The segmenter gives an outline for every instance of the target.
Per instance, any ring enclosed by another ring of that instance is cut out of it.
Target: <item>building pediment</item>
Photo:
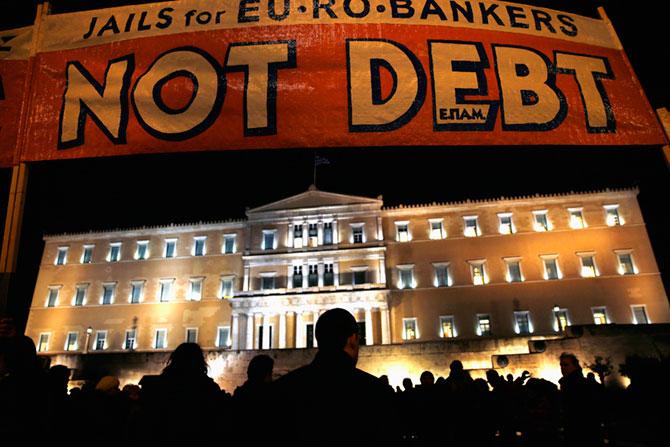
[[[296,210],[315,210],[320,208],[347,207],[356,208],[362,206],[370,206],[380,209],[383,203],[381,199],[376,199],[365,197],[340,194],[322,191],[318,190],[312,186],[308,191],[265,205],[255,208],[247,210],[247,216],[269,213]]]

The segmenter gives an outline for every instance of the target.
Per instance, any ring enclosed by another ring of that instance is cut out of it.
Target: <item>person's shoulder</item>
[[[291,371],[275,380],[272,384],[276,387],[283,387],[290,386],[308,379],[312,376],[314,372],[312,365],[308,364]]]

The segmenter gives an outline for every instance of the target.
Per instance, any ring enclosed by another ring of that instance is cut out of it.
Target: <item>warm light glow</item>
[[[569,224],[571,228],[576,229],[581,229],[587,227],[586,223],[583,218],[582,210],[570,210],[570,219]]]
[[[581,271],[581,276],[585,278],[597,277],[596,271],[594,266],[582,266]]]

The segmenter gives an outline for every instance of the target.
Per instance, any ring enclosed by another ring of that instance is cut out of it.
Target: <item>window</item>
[[[452,338],[456,337],[455,321],[454,316],[440,316],[440,338]]]
[[[400,242],[407,242],[411,240],[411,236],[409,230],[409,222],[405,221],[401,222],[395,222],[396,228],[396,240]]]
[[[131,290],[129,298],[129,303],[133,304],[137,304],[141,302],[143,298],[143,293],[145,281],[131,281]]]
[[[145,260],[147,259],[149,254],[148,251],[149,241],[145,240],[141,241],[137,241],[136,244],[135,259],[138,260]]]
[[[192,255],[195,256],[204,256],[206,253],[206,236],[196,236],[198,237],[194,237],[194,242]]]
[[[544,271],[543,275],[545,280],[556,280],[562,278],[562,273],[559,267],[558,262],[558,255],[541,255]]]
[[[103,283],[102,288],[103,286],[103,291],[101,299],[101,305],[108,305],[113,303],[115,293],[116,283]]]
[[[310,323],[306,324],[305,328],[306,344],[306,348],[313,348],[314,346],[314,324]]]
[[[130,330],[126,330],[125,334],[124,343],[124,349],[127,350],[132,350],[136,349],[136,329],[128,329]]]
[[[553,325],[556,332],[561,332],[567,328],[570,324],[568,310],[564,308],[559,308],[558,306],[554,306],[553,313],[554,317],[554,321]]]
[[[172,287],[175,279],[164,279],[159,281],[159,293],[158,298],[160,302],[169,302],[172,298]]]
[[[429,238],[434,240],[446,238],[446,232],[444,226],[443,219],[429,219],[429,227],[430,229]]]
[[[293,268],[293,275],[292,279],[293,287],[296,288],[302,288],[303,284],[303,273],[302,265],[294,265]]]
[[[354,285],[358,285],[365,284],[368,282],[367,275],[367,267],[355,267],[353,268],[352,269],[352,284]]]
[[[89,284],[78,284],[75,288],[75,293],[72,304],[75,306],[83,306],[86,301],[86,296]]]
[[[612,205],[604,205],[604,207],[606,218],[606,224],[609,226],[616,226],[623,225],[625,221],[621,217],[619,213],[619,204],[614,204]]]
[[[325,264],[324,265],[324,273],[323,282],[324,286],[330,286],[334,285],[334,265],[331,263],[327,263]]]
[[[58,297],[61,286],[50,286],[49,289],[46,303],[46,307],[55,307],[57,304]]]
[[[107,261],[110,262],[117,262],[120,260],[121,254],[121,248],[122,244],[121,242],[118,242],[114,243],[110,243],[109,252],[108,251]]]
[[[272,290],[276,288],[275,285],[275,273],[273,272],[271,273],[260,273],[261,279],[261,290]]]
[[[533,331],[533,327],[530,318],[529,311],[514,311],[515,325],[515,332],[518,334],[531,334]]]
[[[224,254],[232,254],[236,252],[236,235],[234,234],[227,234],[223,236],[223,250],[222,250]]]
[[[478,223],[478,216],[464,216],[464,236],[469,237],[476,237],[481,235],[480,229]]]
[[[166,239],[165,242],[165,246],[164,257],[167,258],[174,258],[176,255],[176,249],[177,239]]]
[[[49,342],[50,334],[48,333],[42,333],[39,335],[39,339],[37,349],[38,352],[44,352],[48,351],[49,347]]]
[[[272,250],[276,248],[276,230],[263,230],[262,233],[263,237],[262,242],[262,250]]]
[[[310,247],[316,247],[318,244],[318,224],[316,223],[309,223],[308,226],[308,233],[309,243]]]
[[[477,261],[469,261],[472,279],[474,285],[483,285],[488,283],[489,281],[485,266],[486,260],[479,260]]]
[[[318,285],[318,265],[316,264],[310,264],[308,267],[308,287],[317,287]]]
[[[296,248],[302,248],[303,246],[303,225],[301,224],[294,224],[293,229],[293,247]]]
[[[84,264],[92,263],[92,257],[93,253],[94,245],[84,245],[81,259],[81,263]]]
[[[448,263],[433,263],[434,269],[434,287],[449,287],[453,284]]]
[[[359,345],[362,346],[367,345],[366,330],[366,325],[365,321],[357,321],[356,323],[358,327]]]
[[[412,288],[416,288],[416,283],[414,279],[413,269],[415,265],[397,265],[398,273],[398,283],[397,285],[399,289]]]
[[[221,298],[233,298],[234,294],[233,282],[234,278],[233,276],[225,276],[221,278]]]
[[[186,331],[186,342],[189,343],[197,343],[198,335],[198,329],[196,328],[187,328]]]
[[[354,243],[365,243],[364,224],[360,223],[361,224],[351,224],[351,229],[352,233],[351,242]]]
[[[506,266],[506,278],[507,282],[522,282],[524,279],[521,272],[520,262],[520,258],[504,258]]]
[[[78,333],[76,332],[68,332],[66,338],[66,340],[64,348],[65,351],[76,351],[78,348]]]
[[[499,234],[512,234],[516,232],[513,222],[512,218],[513,214],[511,213],[498,213],[499,225]]]
[[[581,229],[587,227],[586,223],[583,217],[583,208],[568,208],[569,216],[569,226],[574,229]]]
[[[191,278],[189,282],[189,290],[188,299],[190,300],[197,301],[201,300],[202,296],[203,284],[204,278]]]
[[[621,275],[633,275],[638,273],[638,270],[634,263],[632,258],[632,254],[630,250],[616,250],[615,253],[617,257],[618,263],[618,273]]]
[[[55,261],[55,265],[65,265],[67,261],[67,259],[68,247],[58,247],[57,252],[56,260]]]
[[[167,349],[167,329],[157,329],[155,333],[154,346],[155,349]]]
[[[217,337],[216,346],[220,348],[225,348],[231,346],[230,331],[230,327],[226,326],[217,328]]]
[[[577,253],[580,259],[581,265],[581,276],[585,278],[597,277],[599,274],[597,267],[595,263],[595,254],[591,253]]]
[[[107,331],[97,331],[96,333],[94,346],[94,350],[105,350],[107,347]]]
[[[592,313],[594,321],[594,324],[599,325],[608,324],[609,320],[607,314],[606,308],[607,307],[604,306],[600,307],[593,307],[592,309]]]
[[[645,305],[631,305],[631,309],[633,316],[633,324],[650,324],[647,313]]]
[[[325,222],[323,225],[323,244],[325,245],[329,245],[333,244],[333,223],[331,222]]]
[[[491,319],[489,314],[477,314],[477,325],[476,332],[478,336],[492,336],[491,325]]]
[[[537,211],[532,211],[533,215],[533,227],[535,231],[540,232],[552,231],[552,226],[548,218],[548,210],[535,210]]]
[[[417,325],[417,318],[403,318],[403,340],[414,340],[419,338],[419,335]]]

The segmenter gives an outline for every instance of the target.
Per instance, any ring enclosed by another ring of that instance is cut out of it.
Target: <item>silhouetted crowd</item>
[[[130,384],[121,387],[118,378],[107,376],[68,391],[70,371],[62,364],[43,369],[31,339],[0,328],[0,441],[2,446],[29,445],[45,442],[62,442],[68,445],[200,445],[206,441],[223,445],[356,446],[557,447],[651,446],[666,445],[665,428],[668,412],[668,363],[655,361],[631,363],[625,372],[632,382],[626,389],[602,386],[591,372],[585,377],[576,356],[564,352],[559,359],[562,375],[558,385],[525,372],[520,377],[502,376],[492,368],[484,378],[473,379],[459,360],[451,362],[449,376],[436,378],[429,370],[422,373],[416,386],[409,377],[394,391],[385,375],[378,378],[356,368],[359,337],[355,319],[344,309],[333,309],[321,315],[315,328],[319,349],[313,361],[273,381],[274,359],[261,353],[248,364],[247,381],[229,394],[211,379],[202,349],[196,343],[183,343],[174,350],[161,374],[143,377],[138,385]]]

